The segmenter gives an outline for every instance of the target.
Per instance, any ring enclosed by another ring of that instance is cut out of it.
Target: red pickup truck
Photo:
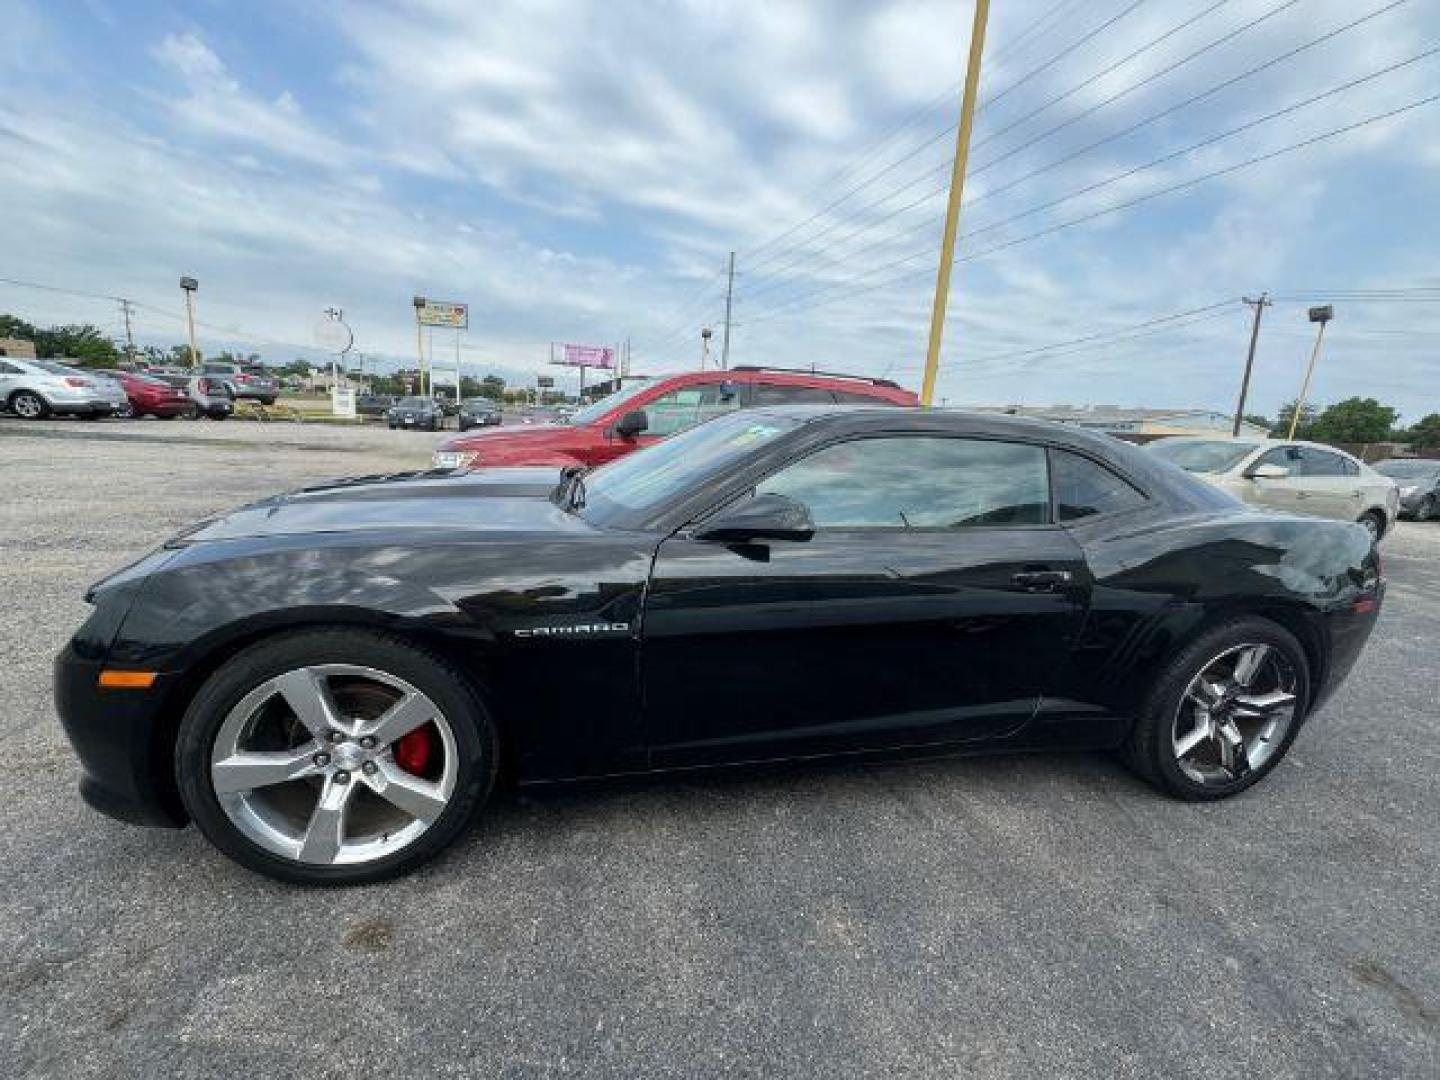
[[[738,367],[727,370],[684,374],[630,384],[576,412],[564,423],[518,427],[508,426],[464,433],[448,439],[435,450],[433,461],[435,468],[458,469],[519,465],[598,466],[726,411],[770,405],[806,403],[918,406],[917,395],[885,379],[829,373],[770,368]]]

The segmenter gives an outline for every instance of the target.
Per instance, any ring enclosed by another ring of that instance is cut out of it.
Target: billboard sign
[[[614,367],[614,350],[607,346],[597,346],[564,344],[562,358],[555,359],[555,363],[570,366],[610,369]]]
[[[462,329],[468,329],[468,304],[440,301],[417,297],[415,303],[417,318],[421,325]]]
[[[553,376],[543,375],[537,376],[537,387],[546,389],[554,387],[555,381]]]

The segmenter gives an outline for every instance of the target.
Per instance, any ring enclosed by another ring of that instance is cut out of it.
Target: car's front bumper
[[[161,727],[162,703],[174,684],[163,676],[148,690],[106,689],[98,685],[102,662],[77,655],[73,642],[57,656],[54,669],[55,702],[61,723],[81,763],[80,795],[90,806],[111,817],[135,824],[172,828],[184,826],[188,819],[176,789],[170,755],[171,740]]]

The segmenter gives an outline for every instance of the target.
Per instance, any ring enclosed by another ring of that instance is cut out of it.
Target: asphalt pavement
[[[87,810],[75,792],[78,770],[53,713],[49,661],[84,616],[83,588],[201,515],[322,477],[426,467],[436,435],[303,425],[182,423],[0,423],[0,736],[5,750],[0,815],[0,1062],[15,1077],[454,1076],[513,1077],[1437,1077],[1440,1062],[1440,524],[1401,524],[1383,546],[1390,591],[1376,632],[1355,673],[1271,777],[1241,798],[1203,807],[1164,799],[1104,754],[1012,756],[880,765],[844,764],[666,778],[503,796],[449,854],[407,879],[377,887],[321,891],[282,886],[241,870],[196,834],[131,828]]]

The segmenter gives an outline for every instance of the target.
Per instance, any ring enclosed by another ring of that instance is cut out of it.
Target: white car
[[[124,390],[118,383],[48,359],[32,360],[0,356],[0,405],[22,419],[32,420],[51,415],[106,416],[129,410],[129,402]]]
[[[1188,437],[1172,437],[1149,443],[1146,449],[1247,502],[1272,509],[1327,518],[1355,521],[1366,526],[1378,541],[1398,516],[1400,495],[1396,483],[1354,457],[1333,447],[1297,440]]]

